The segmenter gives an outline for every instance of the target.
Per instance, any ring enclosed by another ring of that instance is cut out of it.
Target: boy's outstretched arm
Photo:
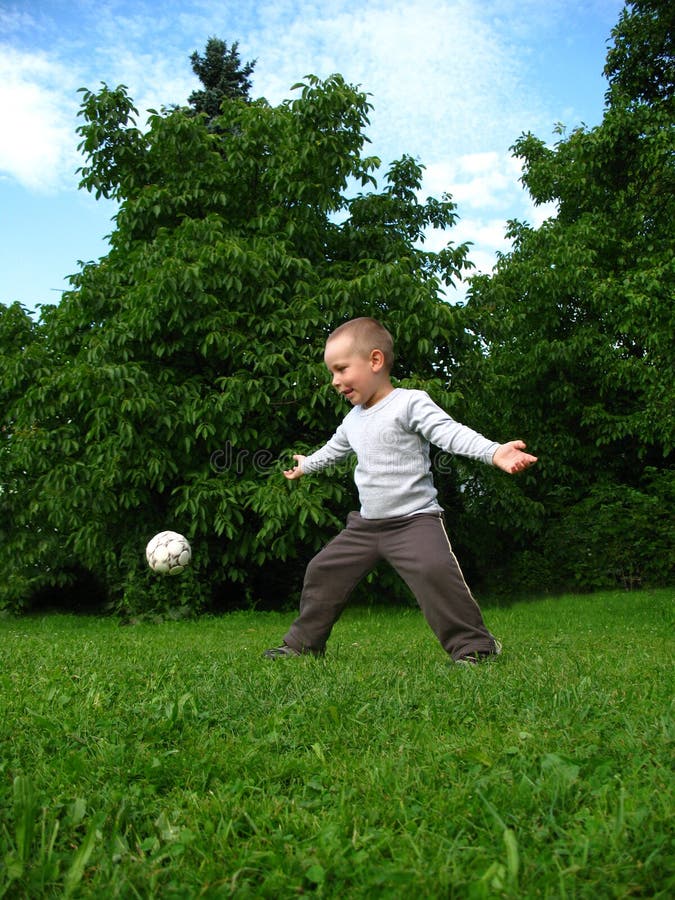
[[[537,457],[525,452],[526,444],[520,440],[516,440],[500,445],[495,452],[492,460],[493,464],[509,474],[515,474],[527,468],[537,462]]]
[[[300,478],[304,473],[302,466],[306,456],[297,454],[292,456],[296,462],[296,466],[291,469],[283,471],[285,477],[290,480],[294,480]]]

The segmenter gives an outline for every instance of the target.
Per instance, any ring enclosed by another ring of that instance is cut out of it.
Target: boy
[[[327,640],[355,585],[383,559],[389,562],[409,586],[440,643],[454,661],[472,664],[501,652],[501,646],[487,630],[479,608],[464,579],[447,536],[430,469],[429,444],[497,466],[510,474],[519,472],[536,462],[521,440],[499,445],[451,419],[424,391],[395,388],[389,379],[394,357],[392,336],[379,322],[370,318],[356,318],[338,327],[327,339],[324,358],[334,386],[354,407],[325,446],[309,456],[294,455],[295,467],[283,473],[290,481],[317,472],[355,452],[358,461],[354,474],[362,510],[350,513],[344,530],[310,561],[306,571],[298,616],[278,647],[267,649],[263,655],[272,659],[294,657],[303,654],[324,655]]]

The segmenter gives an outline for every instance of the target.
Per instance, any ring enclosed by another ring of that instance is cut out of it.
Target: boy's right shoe
[[[297,657],[303,655],[311,655],[317,657],[323,656],[325,652],[308,649],[304,649],[303,651],[299,651],[291,647],[284,642],[281,646],[267,649],[262,654],[264,658],[271,659],[277,659],[293,657]]]

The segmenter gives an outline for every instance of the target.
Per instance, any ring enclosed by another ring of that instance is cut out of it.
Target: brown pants
[[[283,640],[295,650],[322,651],[355,586],[382,560],[389,562],[413,592],[427,621],[446,652],[455,660],[471,652],[493,653],[496,643],[485,625],[479,608],[466,583],[447,536],[441,515],[425,514],[389,519],[367,520],[355,511],[348,515],[346,528],[311,560],[306,571],[298,616]]]

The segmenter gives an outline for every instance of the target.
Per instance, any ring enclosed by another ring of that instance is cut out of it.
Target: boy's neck
[[[394,386],[392,384],[388,376],[377,389],[367,402],[363,404],[363,409],[371,409],[376,405],[394,390]]]

